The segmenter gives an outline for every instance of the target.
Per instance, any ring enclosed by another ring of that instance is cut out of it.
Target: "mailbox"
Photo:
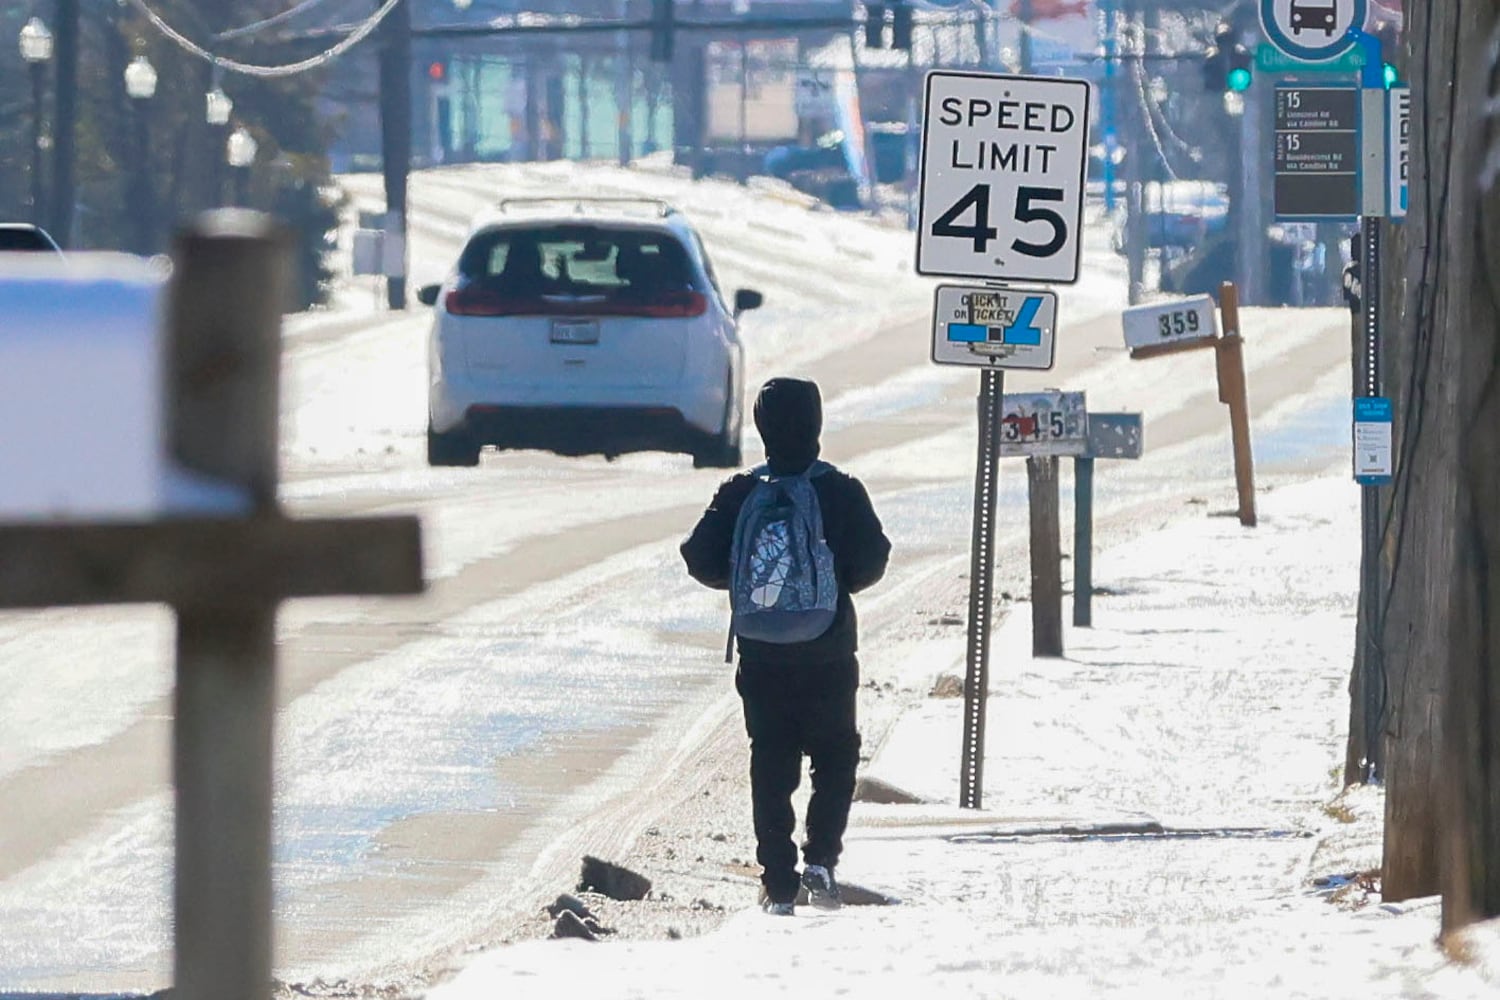
[[[143,259],[119,254],[33,255],[0,252],[0,522],[146,520],[172,512],[224,511],[242,507],[242,498],[221,486],[177,472],[167,458],[164,308],[168,269]]]

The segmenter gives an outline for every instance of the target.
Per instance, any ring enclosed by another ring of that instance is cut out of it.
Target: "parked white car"
[[[429,344],[429,465],[476,465],[481,447],[546,449],[564,455],[602,454],[609,457],[632,451],[659,450],[691,454],[698,467],[740,466],[744,380],[738,316],[762,303],[760,293],[742,289],[726,301],[699,236],[680,212],[665,203],[645,199],[513,199],[471,233],[454,271],[444,283],[419,289],[419,300],[436,308]]]

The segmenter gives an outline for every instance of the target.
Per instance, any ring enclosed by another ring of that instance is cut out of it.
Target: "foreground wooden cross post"
[[[265,217],[239,211],[209,214],[176,242],[169,311],[167,415],[170,458],[184,471],[224,486],[245,499],[245,517],[191,517],[127,523],[0,526],[0,608],[166,602],[177,613],[177,659],[173,758],[175,806],[175,1000],[267,1000],[272,988],[271,826],[276,610],[282,600],[293,597],[416,594],[423,589],[419,525],[414,517],[290,520],[278,507],[280,308],[285,301],[290,254],[286,241]]]

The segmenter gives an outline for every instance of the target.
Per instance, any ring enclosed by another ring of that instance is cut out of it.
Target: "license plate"
[[[551,325],[550,339],[552,343],[569,344],[597,344],[599,337],[599,325],[597,321],[568,321],[554,320]]]

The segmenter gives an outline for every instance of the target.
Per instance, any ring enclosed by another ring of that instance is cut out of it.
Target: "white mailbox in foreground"
[[[1175,343],[1212,339],[1218,336],[1216,304],[1211,296],[1204,295],[1192,298],[1133,307],[1123,313],[1124,336],[1126,345],[1132,351],[1142,348]]]
[[[175,472],[166,448],[165,333],[166,269],[134,257],[111,254],[82,254],[69,256],[0,254],[0,522],[146,520],[177,510],[225,509],[239,505],[231,498]]]

